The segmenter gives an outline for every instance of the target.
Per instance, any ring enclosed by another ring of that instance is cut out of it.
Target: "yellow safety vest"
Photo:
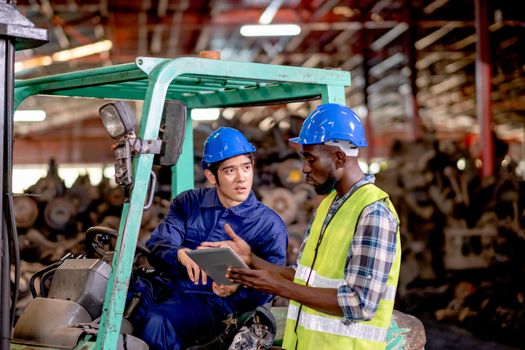
[[[326,349],[344,349],[365,350],[385,349],[386,345],[387,332],[390,325],[400,268],[401,248],[398,228],[394,261],[389,274],[385,290],[374,317],[369,321],[353,322],[347,325],[343,324],[343,317],[331,315],[316,310],[300,304],[294,300],[290,300],[283,342],[283,349],[317,350]],[[389,199],[387,194],[372,184],[366,184],[355,191],[339,209],[325,229],[324,235],[315,259],[315,251],[321,232],[323,224],[329,209],[336,196],[335,192],[327,196],[320,204],[294,278],[294,283],[324,288],[336,288],[345,284],[344,271],[349,249],[359,217],[365,207],[379,200],[384,200],[398,221],[397,214]]]

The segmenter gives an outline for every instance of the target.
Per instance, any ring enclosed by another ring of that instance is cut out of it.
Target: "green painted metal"
[[[183,151],[180,156],[178,161],[172,168],[172,184],[171,193],[173,198],[178,194],[186,190],[192,189],[194,186],[194,156],[193,151],[189,152],[185,150],[193,149],[193,130],[191,116],[191,110],[187,110],[187,119],[185,135],[182,149]]]
[[[125,287],[117,284],[118,279],[117,278],[119,266],[121,266],[121,269],[126,269],[123,263],[120,259],[122,250],[125,244],[127,245],[132,242],[121,233],[127,229],[126,225],[129,217],[130,219],[129,211],[131,200],[124,203],[119,228],[119,232],[116,244],[117,248],[114,253],[112,263],[112,271],[106,288],[100,324],[105,326],[99,328],[99,335],[97,339],[96,349],[105,349],[102,345],[103,340],[102,339],[104,334],[114,334],[118,329],[114,321],[121,323],[122,313],[119,316],[116,310],[115,299],[120,300],[122,297],[120,295],[124,289],[127,293],[127,284]],[[114,328],[110,330],[105,329],[108,327]],[[114,320],[119,317],[120,320]],[[135,250],[133,246],[132,250]]]
[[[129,208],[125,220],[121,220],[121,225],[117,242],[117,248],[112,265],[112,272],[109,279],[100,327],[96,346],[105,349],[113,349],[117,347],[118,339],[133,262],[136,244],[138,237],[141,220],[153,163],[153,154],[140,154],[133,160],[133,188],[130,195]],[[138,137],[143,140],[150,140],[157,139],[161,120],[166,93],[169,85],[174,76],[169,76],[169,70],[165,68],[169,62],[163,62],[151,71],[151,80],[156,84],[150,84],[146,93],[139,130]]]
[[[61,82],[64,83],[63,88],[66,89],[72,85],[71,81],[77,81],[84,78],[98,76],[101,78],[98,84],[105,84],[107,80],[107,76],[116,73],[126,73],[131,71],[135,72],[138,71],[136,63],[127,63],[125,64],[116,65],[92,69],[75,71],[71,72],[34,78],[28,79],[17,79],[15,88],[33,85],[44,85],[48,83],[57,83]],[[127,79],[121,79],[121,81],[125,81]],[[75,84],[78,86],[83,86],[81,85]],[[143,76],[147,76],[145,73]]]
[[[392,320],[391,325],[388,332],[387,339],[387,343],[386,350],[401,350],[405,349],[406,345],[406,340],[409,329],[399,327],[398,323],[394,320]]]
[[[142,140],[153,140],[158,138],[163,106],[166,99],[178,100],[186,104],[188,109],[199,108],[260,105],[322,98],[323,102],[345,103],[345,86],[350,86],[350,73],[342,71],[215,60],[190,57],[171,59],[139,57],[132,63],[24,80],[15,80],[15,106],[19,106],[24,99],[32,95],[46,95],[114,99],[144,100],[138,135]],[[153,163],[153,154],[140,154],[133,159],[133,171],[134,183],[128,201],[124,204],[112,269],[106,292],[96,349],[116,349],[136,244]],[[184,190],[193,188],[193,140],[191,119],[188,119],[183,151],[177,164],[173,167],[172,192],[174,196]]]
[[[63,350],[63,348],[47,347],[44,346],[28,345],[14,343],[10,343],[10,350]],[[96,343],[93,341],[87,339],[79,340],[79,344],[77,344],[76,349],[81,350],[91,350],[96,348]]]
[[[345,93],[344,89],[341,89],[340,86],[331,85],[327,85],[323,87],[323,91],[322,98],[324,103],[337,103],[345,105],[346,103]]]
[[[185,97],[185,101],[188,108],[198,108],[221,107],[259,105],[263,104],[282,103],[289,101],[308,100],[321,97],[323,93],[323,87],[318,85],[310,84],[286,84],[270,85],[263,88],[249,88],[225,91],[219,94],[196,94]]]
[[[168,71],[176,75],[170,78],[170,93],[183,92],[175,96],[191,108],[218,107],[232,105],[236,103],[259,103],[258,97],[263,97],[269,102],[288,99],[311,98],[322,94],[327,96],[325,100],[345,102],[340,97],[344,92],[334,97],[324,91],[324,86],[331,86],[330,91],[336,91],[350,84],[350,76],[348,72],[333,70],[281,66],[253,63],[221,61],[189,57],[166,59],[139,57],[135,63],[131,63],[23,80],[15,80],[15,98],[17,105],[29,95],[36,94],[122,99],[143,99],[151,79],[150,73],[159,65],[168,65]],[[308,95],[304,88],[304,84],[310,85]],[[283,97],[279,98],[279,92],[290,95]],[[297,89],[302,96],[293,96]],[[249,101],[237,101],[245,96]],[[233,97],[236,101],[232,102],[228,96]],[[282,88],[272,88],[280,85]],[[269,96],[264,97],[267,91]]]

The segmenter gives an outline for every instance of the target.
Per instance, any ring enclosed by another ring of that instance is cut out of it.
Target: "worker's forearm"
[[[304,305],[322,312],[343,317],[343,313],[342,309],[337,302],[337,289],[329,288],[317,288],[299,285],[292,282],[289,282],[282,290],[281,296],[290,299],[294,300]]]
[[[263,269],[276,272],[284,278],[290,281],[293,281],[295,273],[295,270],[289,267],[276,265],[269,262],[256,256],[252,252],[250,258],[252,267],[256,269]]]
[[[234,282],[276,295],[291,299],[322,312],[334,315],[342,316],[343,312],[337,301],[337,289],[325,288],[318,288],[300,285],[293,282],[295,270],[289,267],[276,265],[262,259],[251,253],[249,262],[253,270],[239,269],[232,269],[229,278]]]

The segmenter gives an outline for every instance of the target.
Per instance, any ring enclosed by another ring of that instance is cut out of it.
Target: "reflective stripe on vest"
[[[294,284],[336,289],[345,283],[344,272],[347,260],[348,252],[360,215],[365,207],[377,201],[383,200],[397,220],[397,215],[389,199],[388,195],[372,184],[367,184],[356,190],[337,211],[327,225],[325,221],[336,194],[332,193],[325,198],[318,207],[316,216],[310,228],[310,235],[307,240],[294,278]],[[387,334],[393,308],[400,265],[401,250],[398,226],[395,257],[380,301],[374,317],[370,321],[346,322],[343,317],[333,316],[300,304],[293,300],[290,302],[282,348],[286,349],[317,350],[322,348],[331,349],[378,350],[385,349]]]
[[[340,318],[330,318],[302,312],[299,319],[299,325],[309,330],[349,337],[362,339],[370,341],[383,342],[386,340],[387,330],[383,328],[364,324],[361,322],[356,322],[345,325]],[[287,319],[297,319],[299,308],[295,305],[289,305]]]
[[[326,288],[332,288],[336,289],[341,286],[346,284],[343,279],[334,279],[321,276],[314,270],[311,270],[310,268],[303,265],[299,265],[296,271],[295,278],[300,280],[305,281],[309,278],[309,285],[313,287]],[[394,301],[396,293],[397,286],[387,285],[386,284],[384,293],[381,299]]]

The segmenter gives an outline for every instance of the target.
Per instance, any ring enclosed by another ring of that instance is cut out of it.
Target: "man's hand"
[[[265,270],[246,269],[236,268],[228,268],[226,276],[231,282],[241,284],[246,287],[251,287],[260,291],[277,295],[288,297],[288,296],[283,295],[286,289],[286,285],[288,281],[276,272]]]
[[[178,250],[177,256],[179,261],[182,265],[186,267],[188,275],[191,281],[195,284],[199,284],[199,279],[200,277],[204,286],[207,282],[207,274],[188,256],[186,252],[190,250],[189,248],[182,248]]]
[[[225,224],[224,228],[226,233],[230,236],[231,240],[230,241],[210,242],[202,242],[199,248],[204,247],[213,247],[218,248],[229,247],[233,249],[241,258],[246,264],[251,265],[251,249],[247,242],[238,236],[233,230],[229,224]]]
[[[217,295],[221,297],[226,297],[232,294],[238,289],[239,285],[240,284],[228,285],[222,285],[218,284],[215,282],[213,282],[212,285],[213,292]]]

